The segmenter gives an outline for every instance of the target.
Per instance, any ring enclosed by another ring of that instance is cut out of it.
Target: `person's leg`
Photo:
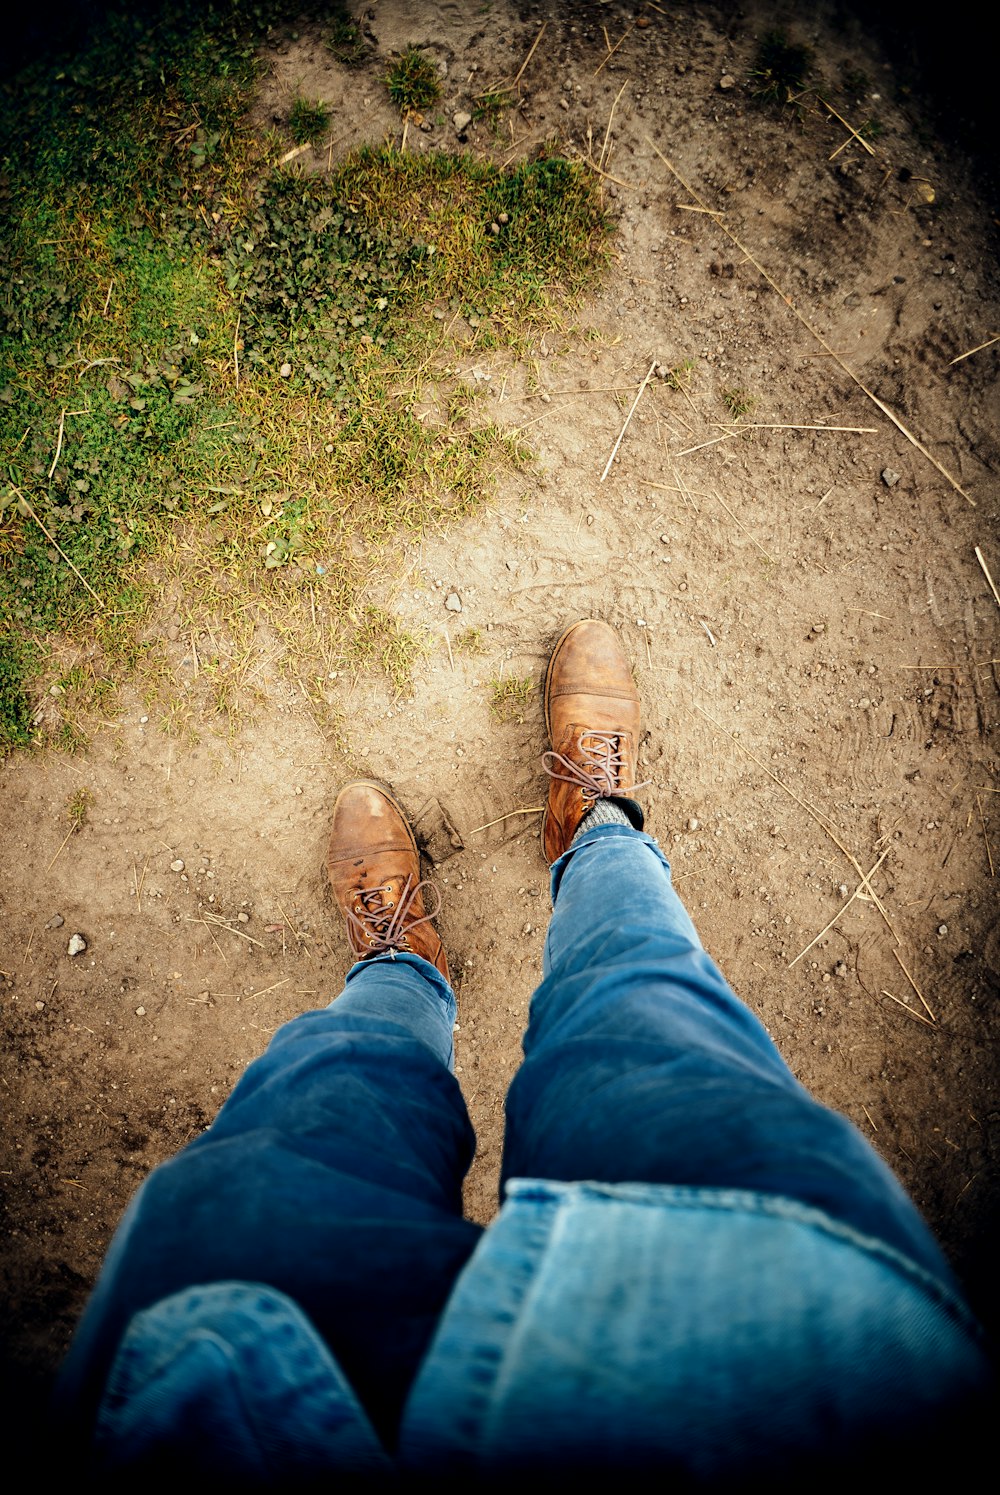
[[[554,911],[546,943],[543,981],[533,999],[523,1064],[509,1091],[503,1176],[741,1188],[793,1197],[885,1241],[941,1275],[944,1259],[905,1192],[861,1135],[846,1119],[820,1105],[797,1083],[760,1022],[736,996],[706,952],[672,885],[668,863],[653,840],[628,824],[642,816],[627,794],[634,783],[639,708],[623,656],[606,625],[584,624],[566,634],[555,652],[546,685],[546,713],[554,749],[545,842],[552,869]],[[592,804],[610,800],[626,808],[619,822],[576,832]]]
[[[411,895],[408,902],[384,952],[352,967],[343,993],[328,1008],[303,1015],[281,1028],[262,1057],[251,1065],[207,1132],[151,1176],[136,1195],[116,1236],[64,1369],[63,1392],[88,1419],[123,1331],[133,1313],[187,1286],[222,1281],[248,1281],[278,1288],[298,1303],[326,1340],[379,1430],[390,1439],[406,1392],[453,1283],[481,1233],[462,1218],[461,1185],[474,1151],[474,1136],[452,1068],[455,1003],[440,942]],[[381,912],[396,883],[384,846],[373,868],[355,866],[351,890],[361,911],[350,928],[353,947],[387,924]]]

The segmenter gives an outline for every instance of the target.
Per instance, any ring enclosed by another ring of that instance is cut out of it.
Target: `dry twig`
[[[828,923],[799,953],[793,960],[788,963],[789,970],[806,954],[830,931],[861,893],[860,883],[843,905]],[[866,883],[875,873],[890,852],[888,847],[878,859],[866,876]]]
[[[1000,340],[1000,335],[993,335],[984,342],[968,350],[950,361],[949,366],[953,365],[992,345]]]
[[[898,952],[893,950],[893,955],[921,1003],[931,1021],[936,1023],[937,1019]]]
[[[870,874],[865,874],[859,862],[846,847],[824,815],[795,792],[776,775],[732,733],[725,728],[701,706],[696,704],[695,709],[725,735],[774,782],[809,814],[848,860],[856,872],[865,891],[880,914],[896,941],[897,945],[901,942],[889,919],[883,904],[871,885],[869,879]]]
[[[978,544],[974,549],[976,557],[990,587],[999,608],[1000,606],[1000,594],[986,563],[985,559]]]
[[[643,393],[653,375],[656,365],[655,358],[651,363],[648,371],[637,392],[627,416],[612,450],[600,479],[602,483],[606,478]]]
[[[976,507],[976,501],[966,493],[958,481],[884,402],[870,390],[804,315],[742,241],[720,220],[718,226],[778,295],[797,319],[863,394],[893,423],[900,432],[931,464],[956,492],[960,494],[971,506]],[[702,199],[648,135],[647,142],[676,179],[701,203]]]
[[[505,814],[500,817],[472,830],[468,834],[476,834],[493,827],[512,817],[540,813],[544,812],[545,806],[536,806],[512,811]]]
[[[926,1017],[911,1007],[904,1001],[885,989],[881,989],[881,994],[894,1002],[905,1010],[911,1017],[927,1026],[934,1028],[936,1024],[932,1022]]]

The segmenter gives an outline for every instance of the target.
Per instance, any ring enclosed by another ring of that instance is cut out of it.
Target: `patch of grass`
[[[66,814],[74,831],[80,829],[86,822],[89,811],[95,802],[93,793],[87,787],[80,787],[68,799],[66,805]]]
[[[88,714],[111,710],[110,682],[136,671],[159,720],[177,724],[202,707],[233,720],[255,677],[223,663],[200,671],[182,708],[168,698],[187,668],[160,639],[163,593],[182,598],[182,630],[235,641],[244,654],[257,623],[267,621],[302,674],[344,658],[381,664],[399,689],[415,657],[413,639],[370,611],[367,589],[399,549],[396,537],[478,511],[501,472],[531,460],[518,438],[476,415],[476,389],[453,382],[454,351],[521,345],[596,277],[609,255],[608,224],[591,174],[548,154],[507,170],[464,156],[361,150],[324,177],[274,169],[275,145],[250,133],[248,107],[257,64],[250,4],[176,6],[152,32],[113,9],[98,39],[77,57],[33,66],[0,94],[0,430],[0,754],[48,733],[68,747],[84,741]],[[87,663],[35,728],[34,698],[52,639]],[[420,383],[442,382],[445,425],[418,421],[414,408]],[[214,642],[204,660],[229,658]],[[430,314],[447,307],[447,327]]]
[[[520,678],[509,676],[501,678],[495,678],[489,682],[491,711],[498,721],[523,723],[534,689],[534,682],[531,676]]]
[[[382,606],[371,604],[366,606],[356,624],[351,645],[351,654],[356,662],[380,667],[391,683],[396,694],[403,694],[411,684],[413,666],[427,651],[428,645],[426,637],[402,629],[394,616]]]
[[[513,96],[509,89],[494,89],[477,96],[474,101],[473,120],[482,121],[489,125],[493,130],[497,131],[507,111],[513,105]]]
[[[390,99],[400,110],[404,117],[411,117],[427,109],[439,99],[441,92],[439,75],[435,63],[417,48],[411,45],[393,58],[385,76],[386,85]]]
[[[345,6],[337,5],[333,11],[326,40],[326,45],[334,57],[345,66],[352,67],[360,66],[367,59],[370,49],[359,26]]]
[[[309,101],[299,95],[293,102],[289,115],[288,126],[293,139],[300,145],[310,144],[323,134],[328,127],[332,112],[330,107],[321,101]]]
[[[697,365],[694,360],[688,359],[669,369],[664,377],[664,381],[668,387],[678,392],[686,391],[690,388]]]
[[[869,89],[871,85],[867,73],[851,64],[845,62],[841,68],[841,81],[844,91],[859,100]]]
[[[743,388],[729,388],[721,390],[721,396],[724,404],[734,420],[739,420],[748,415],[753,413],[759,403],[757,397]]]
[[[758,103],[783,108],[793,103],[796,95],[805,87],[814,65],[814,53],[806,46],[790,42],[781,31],[772,31],[762,36],[750,75],[751,93]]]
[[[454,646],[456,650],[472,655],[481,654],[485,646],[482,631],[478,626],[470,625],[459,634],[455,641]]]

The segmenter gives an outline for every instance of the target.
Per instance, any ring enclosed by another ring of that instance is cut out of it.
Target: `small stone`
[[[736,86],[736,81],[735,77],[727,73],[720,78],[718,86],[721,91],[728,91],[732,89]]]
[[[894,487],[900,480],[900,474],[888,467],[882,470],[881,475],[882,480],[885,485],[890,488]]]
[[[700,826],[699,820],[695,817],[690,817],[687,822],[687,827],[688,831],[693,832],[697,831]]]
[[[241,910],[237,915],[238,922],[242,924],[248,924],[250,921],[250,916],[246,912]]]
[[[814,622],[812,626],[812,632],[818,635],[824,633],[826,628],[825,623],[819,622]]]
[[[135,1009],[135,1015],[139,1017],[145,1016],[146,1010],[144,1006],[140,1006]]]
[[[460,135],[465,131],[472,122],[472,113],[465,111],[458,111],[453,116],[453,123],[456,133]]]
[[[670,543],[670,537],[667,533],[662,533],[659,537],[661,543],[665,545]]]
[[[38,1001],[36,1001],[35,1006],[36,1010],[40,1012],[45,1010],[45,1002],[41,1000]]]
[[[455,592],[450,592],[446,598],[445,603],[446,609],[453,612],[462,612],[462,603],[459,595]]]
[[[593,513],[588,513],[586,519],[586,523],[588,527],[593,525],[595,521],[595,517]]]
[[[527,936],[531,934],[533,927],[530,922],[526,922],[523,926],[521,931],[522,935]]]
[[[559,107],[564,111],[569,111],[570,106],[569,101],[563,97],[559,99]]]
[[[848,966],[842,961],[840,961],[835,964],[833,975],[839,978],[845,978],[848,974]]]
[[[509,222],[509,215],[505,212],[501,212],[498,216],[498,221],[500,225],[507,225]]]
[[[287,379],[291,376],[292,370],[292,365],[286,361],[281,366],[279,372],[281,378]]]
[[[866,696],[862,696],[858,702],[858,708],[864,710],[870,708],[872,704],[871,699]]]
[[[63,927],[65,921],[61,915],[57,913],[52,916],[45,927],[50,930],[57,929]]]
[[[494,220],[490,225],[490,233],[495,236],[500,234],[500,225]]]
[[[948,927],[946,923],[943,923],[938,926],[937,932],[939,936],[945,936],[948,932]]]
[[[68,943],[67,952],[70,957],[74,957],[86,951],[88,945],[82,935],[78,934],[73,934],[70,938]]]
[[[171,862],[170,866],[172,871],[179,873],[185,871],[185,862],[179,858]]]

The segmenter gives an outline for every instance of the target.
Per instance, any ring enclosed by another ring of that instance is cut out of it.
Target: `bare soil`
[[[208,1125],[235,1080],[282,1022],[336,995],[349,960],[321,871],[329,809],[339,785],[357,775],[386,778],[417,819],[445,898],[441,923],[459,994],[458,1071],[480,1144],[467,1189],[468,1212],[483,1222],[495,1211],[505,1088],[516,1067],[550,904],[538,837],[543,729],[537,690],[520,721],[498,722],[490,708],[490,680],[541,676],[553,638],[577,616],[603,616],[622,631],[643,697],[647,813],[708,948],[814,1094],[852,1117],[915,1195],[986,1317],[992,1316],[987,1267],[996,1242],[1000,1124],[994,1057],[1000,948],[996,919],[999,608],[974,549],[998,578],[996,380],[1000,343],[953,361],[1000,330],[991,220],[971,163],[938,139],[920,98],[899,95],[894,61],[830,6],[790,35],[816,48],[815,90],[783,115],[755,104],[748,82],[759,37],[775,20],[765,8],[491,5],[380,0],[362,13],[374,55],[359,71],[338,65],[310,24],[270,52],[257,106],[262,122],[284,121],[296,92],[330,103],[332,149],[303,153],[311,170],[401,131],[381,81],[389,54],[410,42],[428,47],[444,69],[442,105],[407,131],[406,149],[466,148],[508,161],[551,139],[603,168],[608,206],[618,214],[614,264],[601,289],[523,360],[471,350],[459,365],[493,418],[521,430],[538,457],[478,518],[420,543],[401,541],[397,579],[378,598],[431,640],[406,700],[377,675],[334,681],[343,730],[334,737],[283,680],[264,681],[256,716],[228,738],[205,723],[197,745],[166,736],[130,697],[81,756],[16,756],[4,765],[2,974],[7,1362],[17,1400],[36,1400],[59,1361],[126,1201],[148,1171]],[[499,129],[473,122],[458,140],[453,117],[490,85],[514,78],[545,21],[545,29]],[[647,383],[606,480],[601,474],[651,363],[689,374]],[[64,845],[67,798],[85,786],[95,798],[87,823]],[[856,125],[878,116],[870,154],[819,98]],[[725,394],[736,389],[753,400],[737,434]],[[183,637],[170,644],[178,673],[197,670]],[[478,654],[457,647],[465,629],[480,629]]]

